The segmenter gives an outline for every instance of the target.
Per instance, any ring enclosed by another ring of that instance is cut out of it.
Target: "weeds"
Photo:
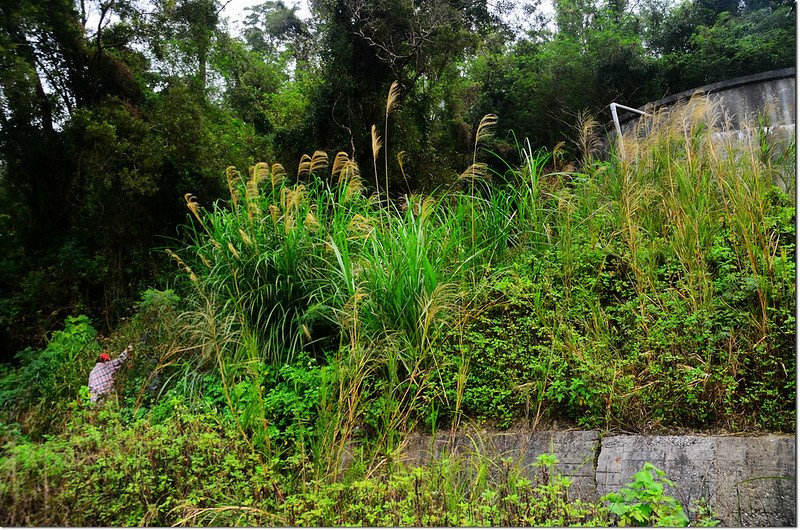
[[[633,477],[633,483],[597,503],[578,499],[570,494],[570,480],[554,471],[558,460],[552,455],[541,455],[530,469],[523,468],[518,462],[473,453],[439,458],[421,466],[395,465],[392,471],[371,477],[357,473],[335,480],[307,480],[300,485],[262,462],[231,425],[217,421],[216,413],[192,409],[172,398],[160,406],[172,409],[166,421],[156,423],[151,416],[128,424],[120,422],[112,403],[97,411],[86,410],[74,416],[61,434],[43,443],[16,441],[7,444],[0,462],[0,499],[4,507],[0,520],[3,525],[65,526],[182,526],[187,525],[290,526],[608,526],[616,522],[685,525],[689,522],[680,503],[663,494],[663,484],[670,484],[661,471],[648,464]],[[706,507],[697,515],[696,524],[715,523]]]
[[[793,199],[770,182],[790,163],[754,144],[742,146],[716,134],[714,109],[698,99],[670,116],[656,115],[641,136],[626,138],[626,159],[596,160],[591,122],[584,125],[582,172],[546,172],[556,155],[522,147],[523,166],[490,176],[478,158],[478,146],[497,119],[488,115],[477,129],[472,165],[452,187],[430,196],[410,195],[397,202],[381,201],[377,158],[384,145],[373,128],[375,194],[366,196],[358,167],[345,153],[304,155],[292,181],[281,164],[258,163],[244,176],[232,167],[225,172],[231,199],[205,207],[187,193],[190,221],[187,247],[169,254],[180,267],[180,297],[170,291],[147,291],[136,315],[114,340],[122,344],[149,331],[152,337],[130,368],[120,373],[118,401],[91,412],[79,401],[80,389],[99,348],[85,316],[68,320],[43,352],[22,352],[20,369],[6,370],[0,382],[6,448],[1,471],[9,480],[0,492],[11,524],[485,525],[685,523],[685,515],[646,469],[605,508],[566,500],[567,482],[553,475],[551,460],[540,458],[541,480],[525,478],[517,467],[484,459],[443,461],[412,470],[400,462],[405,435],[419,425],[431,430],[473,419],[505,427],[522,418],[534,425],[553,419],[591,428],[659,429],[664,427],[795,430],[795,219]],[[107,507],[93,503],[110,489],[124,492]],[[63,431],[63,436],[41,445],[25,440]],[[395,86],[388,96],[383,134],[397,96]],[[121,445],[110,450],[101,444],[104,435]],[[91,476],[86,485],[74,485],[81,473]]]

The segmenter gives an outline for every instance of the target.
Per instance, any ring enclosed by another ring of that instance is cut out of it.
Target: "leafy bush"
[[[86,385],[89,373],[96,360],[100,347],[94,340],[97,333],[85,315],[65,319],[64,329],[53,333],[45,350],[39,352],[28,348],[16,355],[22,366],[15,370],[9,370],[0,381],[0,406],[10,420],[23,423],[28,433],[36,437],[58,429],[68,418],[70,405],[78,398],[80,388]]]
[[[222,426],[213,415],[191,412],[176,401],[169,421],[156,424],[143,419],[127,424],[121,422],[111,403],[100,410],[89,410],[76,415],[63,432],[43,443],[26,442],[6,444],[0,464],[0,473],[3,477],[0,498],[5,509],[0,517],[4,525],[77,526],[168,526],[176,522],[184,511],[197,506],[248,505],[272,498],[276,487],[268,468],[233,429]],[[245,520],[238,511],[223,519],[229,524],[242,524]]]
[[[675,487],[672,482],[666,478],[664,473],[649,462],[645,462],[643,468],[633,476],[633,481],[618,491],[609,494],[603,497],[602,501],[607,501],[609,510],[618,517],[618,521],[621,526],[665,526],[669,527],[688,526],[689,520],[683,508],[675,498],[664,494],[664,485]]]

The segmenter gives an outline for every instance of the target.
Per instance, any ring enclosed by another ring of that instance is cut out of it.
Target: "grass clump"
[[[545,236],[538,245],[522,246],[511,259],[512,265],[491,278],[484,310],[456,345],[470,357],[470,372],[464,404],[480,416],[496,418],[506,425],[513,416],[567,420],[583,426],[643,430],[677,427],[705,429],[794,431],[795,384],[795,216],[793,199],[772,183],[774,175],[785,172],[787,162],[761,155],[757,133],[740,142],[733,136],[716,134],[717,111],[704,100],[696,100],[648,123],[649,133],[625,138],[626,157],[589,164],[582,173],[549,176],[551,184],[538,201]],[[495,403],[486,403],[487,390],[499,382],[501,390]],[[483,403],[468,399],[471,388],[479,389]]]
[[[569,500],[568,484],[541,459],[542,478],[504,462],[453,456],[415,469],[403,464],[404,439],[414,429],[458,428],[465,418],[502,428],[523,420],[534,426],[556,422],[588,428],[654,431],[670,428],[794,431],[795,218],[793,200],[771,181],[791,164],[757,143],[736,143],[716,131],[717,115],[704,101],[694,100],[668,117],[658,113],[647,130],[625,139],[625,155],[598,162],[589,138],[581,171],[557,171],[558,154],[521,150],[522,166],[491,175],[477,157],[477,144],[496,120],[489,116],[479,128],[473,165],[436,194],[391,200],[381,193],[376,150],[373,159],[376,189],[369,195],[356,164],[345,153],[304,155],[292,179],[280,164],[258,163],[244,176],[231,167],[226,174],[231,199],[203,207],[193,195],[185,196],[191,215],[186,247],[169,253],[181,269],[175,290],[144,292],[136,314],[107,344],[137,343],[129,366],[118,373],[115,398],[99,409],[88,409],[80,390],[101,346],[85,316],[69,320],[44,352],[23,354],[20,368],[7,370],[0,381],[4,450],[0,471],[7,480],[0,492],[9,524],[78,525],[156,524],[361,525],[525,525],[686,524],[687,512],[664,493],[658,472],[648,467],[606,505]]]
[[[202,379],[202,374],[217,374],[231,415],[242,419],[242,430],[259,440],[257,445],[268,448],[271,428],[266,420],[264,373],[273,367],[293,364],[299,357],[331,368],[336,374],[319,388],[326,401],[320,404],[319,421],[329,421],[323,454],[339,454],[355,426],[379,433],[376,450],[390,451],[413,423],[415,403],[437,379],[439,360],[430,353],[445,331],[463,320],[471,306],[469,294],[489,272],[490,266],[508,247],[503,223],[508,224],[509,211],[497,211],[497,202],[452,191],[437,197],[410,196],[402,206],[380,202],[378,195],[366,196],[357,165],[340,152],[329,170],[325,153],[301,159],[297,181],[289,182],[281,165],[257,164],[245,180],[233,169],[227,170],[231,202],[201,209],[194,197],[186,196],[192,214],[191,245],[173,257],[184,270],[192,293],[186,298],[193,307],[182,316],[182,328],[189,346],[177,358],[187,369],[185,378]],[[236,388],[248,387],[255,394],[243,400]],[[336,473],[337,465],[324,465],[325,472]]]

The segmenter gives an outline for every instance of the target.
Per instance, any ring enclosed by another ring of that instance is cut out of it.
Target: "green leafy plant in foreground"
[[[618,519],[619,524],[623,526],[663,526],[672,527],[688,525],[689,520],[681,504],[674,498],[664,493],[664,485],[673,487],[676,485],[665,477],[665,473],[649,462],[645,462],[643,468],[632,476],[633,481],[618,491],[604,496],[602,500],[608,502],[608,508]]]

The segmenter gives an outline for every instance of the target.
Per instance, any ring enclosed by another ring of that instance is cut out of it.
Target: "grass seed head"
[[[341,179],[340,175],[344,168],[346,163],[349,161],[349,157],[347,153],[343,151],[339,151],[336,155],[332,166],[331,175],[332,178],[339,176]]]
[[[239,193],[238,190],[238,185],[241,181],[241,176],[238,170],[233,166],[227,166],[225,173],[226,179],[231,197],[234,207],[238,206]]]
[[[475,143],[476,145],[480,142],[489,138],[492,136],[492,129],[498,122],[498,117],[493,114],[486,114],[481,120],[477,129],[475,137]]]
[[[488,167],[486,163],[481,162],[477,162],[472,164],[459,176],[459,180],[472,179],[485,179],[489,177],[488,171]]]
[[[231,242],[228,242],[228,247],[236,259],[240,259],[240,255],[236,249]]]
[[[303,154],[298,165],[297,178],[301,178],[306,176],[310,173],[312,158],[307,154]]]
[[[306,216],[304,222],[304,226],[310,231],[315,231],[320,228],[320,224],[316,218],[310,211]]]
[[[239,230],[238,230],[243,242],[248,246],[252,246],[253,245],[253,241],[252,240],[244,230],[240,228]]]
[[[270,216],[271,216],[274,224],[277,224],[279,220],[281,217],[281,209],[277,206],[273,204],[270,204],[269,207]]]
[[[189,275],[189,277],[192,282],[197,282],[198,278],[189,266],[174,252],[168,249],[166,251],[169,256],[174,260],[175,260],[177,264],[183,268],[185,272]]]
[[[367,237],[369,233],[373,230],[373,226],[371,222],[361,214],[355,214],[348,224],[347,228],[348,232],[357,237]]]
[[[196,219],[202,223],[202,221],[199,215],[199,203],[197,199],[194,195],[190,193],[185,193],[184,197],[187,207],[195,217]]]
[[[373,124],[371,129],[372,143],[372,147],[373,159],[377,160],[379,152],[383,145],[382,140],[377,130],[376,125]]]
[[[320,150],[316,150],[310,160],[309,172],[315,174],[324,169],[328,167],[329,160],[326,152]]]
[[[271,170],[271,182],[273,189],[282,183],[285,178],[286,172],[282,164],[278,163],[273,163]]]
[[[270,172],[268,164],[264,162],[258,162],[253,168],[253,177],[259,185],[270,178]]]
[[[396,108],[399,102],[399,97],[401,92],[401,88],[399,83],[396,79],[391,85],[387,96],[386,111],[387,116]]]
[[[339,178],[338,181],[339,183],[348,182],[348,183],[354,179],[358,180],[360,183],[359,175],[360,177],[360,170],[356,162],[352,160],[348,160],[348,161],[344,163],[343,167],[339,174]]]

